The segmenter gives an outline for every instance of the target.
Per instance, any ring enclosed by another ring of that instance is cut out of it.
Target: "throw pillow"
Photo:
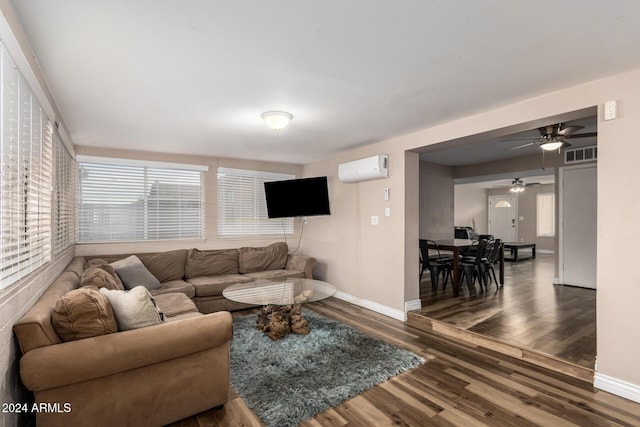
[[[235,274],[239,274],[239,259],[238,250],[234,249],[214,250],[201,251],[196,248],[189,250],[187,258],[185,270],[185,277],[190,278],[219,275]]]
[[[138,257],[134,255],[132,255],[124,259],[113,262],[110,264],[118,275],[126,289],[132,289],[138,286],[143,286],[149,290],[158,289],[161,285],[157,278],[151,274]]]
[[[62,296],[57,302],[52,313],[52,322],[54,329],[62,341],[71,341],[118,332],[117,325],[113,310],[107,298],[94,287],[89,286],[73,290]]]
[[[239,248],[239,271],[241,274],[254,272],[281,269],[285,268],[288,257],[288,247],[286,243],[282,242],[278,242],[265,247],[256,248],[248,247]]]
[[[161,324],[162,320],[161,316],[154,303],[148,290],[143,286],[138,286],[128,291],[116,290],[110,290],[102,287],[100,291],[109,301],[113,309],[119,330],[123,331]]]
[[[93,286],[100,288],[105,287],[109,289],[116,289],[123,290],[125,289],[122,283],[112,267],[107,264],[102,265],[96,265],[85,270],[82,274],[80,281],[80,287]]]

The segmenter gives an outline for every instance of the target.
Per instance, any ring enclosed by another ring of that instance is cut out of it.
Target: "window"
[[[224,237],[285,234],[293,234],[293,218],[268,219],[264,187],[264,182],[294,179],[296,175],[226,168],[218,168],[217,180],[218,184],[218,236]]]
[[[204,234],[204,224],[202,172],[208,169],[203,166],[134,161],[133,160],[96,158],[87,156],[78,156],[77,219],[77,242],[139,241],[202,238]]]
[[[0,289],[16,282],[51,261],[51,199],[52,177],[52,140],[53,128],[27,84],[4,47],[1,47],[0,58],[0,112],[0,157],[1,161],[0,202]]]
[[[537,196],[537,237],[547,237],[555,235],[555,197],[554,193],[539,193]]]
[[[74,203],[75,173],[74,160],[59,136],[55,134],[55,172],[54,195],[54,254],[58,254],[66,249],[74,243],[74,225],[73,221]]]

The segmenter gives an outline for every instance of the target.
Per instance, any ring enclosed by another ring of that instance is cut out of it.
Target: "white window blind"
[[[537,196],[537,236],[542,237],[555,236],[555,197],[554,193],[539,193]]]
[[[54,254],[58,254],[66,249],[74,243],[74,228],[73,215],[75,207],[74,203],[75,173],[74,160],[59,136],[55,134],[55,172],[54,195]]]
[[[78,158],[77,217],[78,226],[76,235],[78,242],[134,241],[202,238],[204,234],[204,223],[202,169],[190,168],[188,164],[183,168],[155,166],[150,162],[137,162],[129,160],[113,160],[107,164],[102,158],[94,162],[89,158]]]
[[[268,219],[264,186],[264,182],[294,179],[296,175],[227,168],[218,168],[217,178],[218,198],[218,236],[225,237],[286,234],[293,235],[293,218]]]
[[[53,129],[34,96],[3,46],[0,53],[0,97],[1,101],[0,126],[1,149],[0,216],[1,227],[0,244],[0,289],[21,279],[49,262],[51,258],[51,202],[52,180],[52,145]]]

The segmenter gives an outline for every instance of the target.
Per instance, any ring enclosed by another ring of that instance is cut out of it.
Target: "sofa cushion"
[[[138,257],[134,255],[132,255],[124,259],[116,261],[110,264],[114,269],[120,278],[123,284],[126,289],[132,289],[138,286],[143,286],[149,290],[159,288],[160,284],[159,280],[149,271]]]
[[[79,277],[73,272],[63,272],[45,291],[40,298],[13,327],[14,331],[19,342],[22,353],[25,354],[34,349],[60,343],[61,339],[57,334],[53,326],[51,312],[58,299],[70,291],[78,287],[79,283]]]
[[[280,269],[276,270],[272,270],[249,273],[244,275],[253,279],[265,279],[274,280],[290,278],[304,278],[305,276],[304,272],[302,271]]]
[[[188,250],[186,249],[180,249],[178,250],[174,250],[156,253],[143,253],[137,254],[138,257],[152,274],[161,282],[168,282],[174,280],[182,279],[185,274],[185,267]]]
[[[158,309],[164,314],[165,318],[174,317],[186,313],[196,312],[198,311],[194,302],[183,293],[167,293],[154,296]]]
[[[100,292],[105,295],[111,304],[118,325],[118,329],[122,331],[141,328],[155,325],[163,323],[159,312],[155,305],[149,292],[144,286],[138,286],[128,291],[116,290],[111,290],[101,287]]]
[[[285,268],[288,254],[288,247],[286,243],[282,242],[278,242],[265,247],[256,248],[250,247],[244,247],[239,249],[239,270],[241,274],[259,271],[273,270]]]
[[[190,318],[197,317],[205,315],[197,311],[195,312],[190,312],[181,314],[171,317],[167,317],[166,320],[167,323]]]
[[[98,288],[104,287],[108,289],[120,290],[124,290],[125,288],[112,266],[106,264],[101,265],[96,265],[85,270],[82,274],[80,280],[80,287],[90,286],[94,286]]]
[[[188,282],[194,286],[196,296],[202,296],[221,295],[223,290],[230,285],[237,283],[247,283],[253,281],[253,279],[239,274],[230,274],[232,275],[212,276],[207,276],[188,279]]]
[[[79,279],[80,278],[85,268],[85,263],[86,261],[84,257],[75,257],[65,269],[65,271],[75,273]]]
[[[185,273],[186,279],[203,276],[211,276],[218,275],[235,274],[239,273],[239,255],[237,249],[210,250],[202,251],[194,248],[189,251],[186,262]]]
[[[117,332],[117,325],[113,310],[107,298],[94,287],[83,287],[69,292],[62,296],[57,302],[51,314],[54,329],[63,342],[77,340]]]
[[[161,283],[160,287],[150,291],[151,295],[154,296],[163,294],[168,293],[181,293],[185,294],[189,298],[193,298],[195,295],[195,290],[193,285],[183,280],[172,280],[172,281]]]

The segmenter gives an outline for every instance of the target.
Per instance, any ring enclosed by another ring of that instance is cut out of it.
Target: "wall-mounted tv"
[[[268,215],[269,218],[295,217],[302,216],[330,215],[330,211],[327,182],[327,176],[319,177],[288,180],[267,182],[264,183]]]

